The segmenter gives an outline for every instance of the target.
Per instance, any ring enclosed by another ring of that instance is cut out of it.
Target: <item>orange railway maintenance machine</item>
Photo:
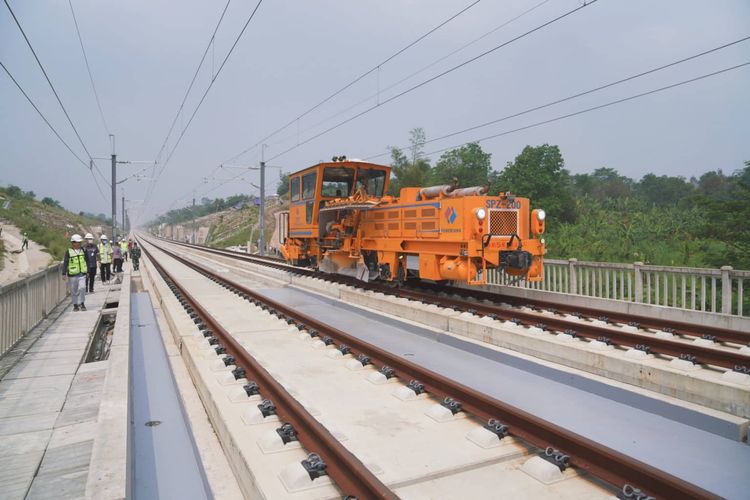
[[[451,185],[401,188],[399,198],[387,195],[391,167],[337,157],[333,161],[322,163],[289,175],[290,211],[282,216],[286,234],[280,235],[280,252],[291,264],[311,266],[325,272],[349,275],[365,281],[373,280],[402,281],[410,276],[437,281],[449,280],[484,285],[488,269],[503,269],[507,274],[531,281],[541,281],[543,269],[545,212],[539,209],[531,210],[529,199],[502,192],[494,196],[488,195],[488,186],[459,188],[456,179]]]

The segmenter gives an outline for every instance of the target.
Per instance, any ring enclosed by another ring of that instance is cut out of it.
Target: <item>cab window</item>
[[[302,199],[308,199],[313,198],[315,194],[317,172],[314,172],[307,174],[302,177]]]
[[[347,197],[351,194],[355,171],[353,168],[337,167],[328,167],[324,169],[322,184],[322,197]]]
[[[386,172],[384,170],[368,169],[361,169],[358,178],[358,184],[362,183],[364,186],[368,195],[382,198],[384,189]]]
[[[296,201],[300,199],[300,177],[297,176],[292,178],[290,182],[290,192],[292,201]]]

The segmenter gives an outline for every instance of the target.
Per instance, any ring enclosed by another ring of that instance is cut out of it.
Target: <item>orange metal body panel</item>
[[[383,195],[387,190],[390,167],[355,161],[344,161],[320,164],[290,175],[290,212],[288,237],[281,251],[286,260],[296,263],[324,264],[327,269],[352,269],[361,266],[380,269],[381,277],[389,280],[403,278],[409,269],[425,279],[465,281],[471,283],[483,283],[486,269],[503,267],[507,273],[535,281],[541,279],[544,244],[538,237],[544,230],[544,222],[532,218],[529,200],[510,195],[443,197],[419,200],[420,188],[402,188],[399,198]],[[384,181],[377,185],[377,193],[366,193],[355,184],[359,178],[366,179],[375,170],[386,172]],[[511,265],[520,257],[524,266],[515,268]],[[335,177],[350,180],[331,183]],[[333,187],[339,196],[330,196]]]

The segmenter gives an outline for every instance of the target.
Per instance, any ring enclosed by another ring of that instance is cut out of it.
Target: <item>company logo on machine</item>
[[[452,224],[455,220],[457,216],[457,213],[454,207],[448,207],[445,212],[445,217],[448,223]]]

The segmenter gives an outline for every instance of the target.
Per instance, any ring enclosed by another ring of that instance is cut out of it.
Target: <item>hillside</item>
[[[44,250],[52,256],[54,260],[60,260],[69,243],[69,236],[76,232],[82,235],[88,232],[99,234],[102,224],[101,220],[67,211],[56,201],[50,198],[37,200],[33,192],[25,192],[16,186],[0,187],[0,225],[9,223],[16,227],[22,232],[26,232],[30,240],[42,246]],[[4,251],[12,251],[9,247]]]
[[[196,243],[221,248],[237,246],[245,247],[251,239],[256,243],[259,236],[257,227],[259,215],[259,207],[252,204],[246,204],[241,207],[235,207],[215,212],[195,219]],[[184,222],[168,224],[164,223],[152,226],[152,230],[163,236],[183,241],[191,239],[193,232],[193,220],[185,220]],[[270,241],[271,236],[275,228],[274,214],[280,210],[288,209],[288,204],[277,199],[268,199],[266,207],[266,241]]]

